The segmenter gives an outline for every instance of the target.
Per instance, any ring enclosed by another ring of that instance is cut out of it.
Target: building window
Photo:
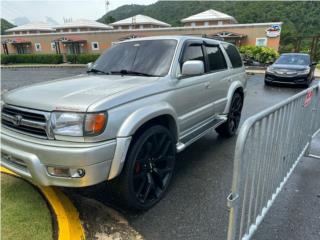
[[[51,49],[52,51],[56,51],[56,46],[55,42],[51,42]]]
[[[39,43],[35,43],[35,50],[38,51],[36,52],[41,51],[41,44]]]
[[[143,25],[140,25],[139,28],[142,29],[143,29]]]
[[[218,25],[223,25],[223,21],[218,21]]]
[[[209,26],[209,22],[205,21],[207,22],[204,22],[204,26]]]
[[[92,50],[99,50],[99,43],[97,42],[93,42],[91,43],[92,47]]]
[[[267,38],[256,38],[256,46],[267,46]]]
[[[193,21],[191,24],[192,27],[195,27],[196,25],[195,21],[194,23]]]

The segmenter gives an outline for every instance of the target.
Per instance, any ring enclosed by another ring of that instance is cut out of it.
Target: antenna
[[[107,14],[109,10],[110,1],[109,0],[105,0],[105,8]]]

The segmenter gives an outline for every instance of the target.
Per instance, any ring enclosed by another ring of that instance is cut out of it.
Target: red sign
[[[312,90],[308,90],[304,101],[304,107],[306,107],[310,104],[312,100],[313,92]]]

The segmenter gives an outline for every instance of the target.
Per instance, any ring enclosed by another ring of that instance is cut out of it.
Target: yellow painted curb
[[[58,225],[58,240],[84,240],[85,238],[84,231],[79,218],[79,214],[77,210],[72,203],[61,191],[56,188],[52,187],[47,187],[36,185],[44,195],[51,206],[56,216]],[[0,171],[9,174],[19,177],[18,175],[8,169],[1,166]]]

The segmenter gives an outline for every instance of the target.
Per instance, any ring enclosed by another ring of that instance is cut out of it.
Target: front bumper
[[[64,145],[58,141],[52,141],[50,142],[42,141],[42,143],[35,141],[28,141],[27,138],[19,138],[2,132],[1,137],[1,165],[24,177],[29,179],[38,184],[47,186],[52,185],[56,186],[75,187],[81,187],[93,185],[99,183],[108,179],[109,173],[116,149],[117,141],[113,140],[98,143],[68,144]],[[77,169],[79,168],[85,171],[84,177],[58,177],[49,174],[47,170],[47,166]]]
[[[267,73],[265,75],[265,80],[266,82],[275,83],[292,84],[299,85],[303,84],[307,84],[309,80],[309,75],[301,75],[289,76],[279,75]]]

